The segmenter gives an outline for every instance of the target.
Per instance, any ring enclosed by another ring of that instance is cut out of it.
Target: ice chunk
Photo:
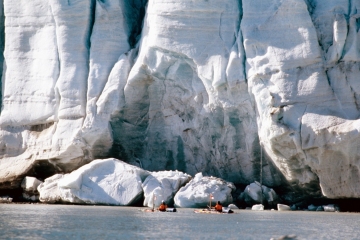
[[[253,205],[251,209],[252,210],[260,211],[264,210],[264,206],[261,204],[255,204],[257,205]]]
[[[245,188],[244,193],[242,196],[246,203],[250,205],[256,203],[261,203],[261,201],[266,201],[268,204],[272,205],[276,204],[278,200],[278,197],[274,190],[263,185],[261,187],[259,182],[255,181],[256,182],[252,183]]]
[[[330,204],[322,206],[325,212],[334,212],[338,211],[338,207],[333,204]]]
[[[153,205],[158,206],[160,205],[163,199],[167,204],[172,204],[173,198],[176,193],[180,188],[191,180],[191,176],[187,174],[177,171],[161,171],[159,172],[154,172],[146,178],[142,185],[144,192],[144,206],[153,207]],[[153,200],[155,194],[155,203]]]
[[[139,199],[143,191],[141,186],[142,182],[149,174],[148,172],[139,168],[115,159],[106,159],[104,160],[95,160],[67,175],[59,181],[59,188],[62,193],[62,200],[69,202],[75,202],[93,204],[129,205]]]
[[[21,184],[21,186],[25,192],[31,192],[33,193],[38,192],[37,189],[37,187],[43,182],[34,177],[26,176],[23,180]]]
[[[311,211],[316,211],[317,210],[317,206],[315,206],[312,204],[308,206],[308,210]]]
[[[234,204],[230,204],[229,203],[228,208],[233,209],[240,209]]]
[[[111,159],[95,160],[88,164],[76,170],[69,174],[63,175],[56,175],[45,180],[45,182],[38,187],[40,194],[40,201],[45,202],[58,202],[58,201],[75,203],[90,204],[126,205],[129,205],[139,199],[143,192],[141,185],[144,180],[150,173],[135,166],[130,165],[119,160],[110,158]]]
[[[197,207],[207,207],[211,200],[213,207],[217,201],[220,201],[222,205],[226,205],[232,203],[233,199],[231,193],[236,189],[233,183],[227,182],[219,178],[211,177],[203,177],[201,173],[198,173],[188,184],[180,189],[176,194],[174,199],[175,203],[175,206],[180,207],[194,208]]]
[[[291,211],[291,208],[287,205],[281,204],[277,204],[277,207],[278,211]]]
[[[60,189],[58,187],[58,182],[65,176],[62,174],[56,174],[48,178],[42,183],[37,188],[40,195],[39,200],[42,202],[50,203],[61,202],[62,198]]]

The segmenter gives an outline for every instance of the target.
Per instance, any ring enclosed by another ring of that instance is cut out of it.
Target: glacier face
[[[139,161],[144,168],[154,171],[165,169],[175,169],[193,174],[201,171],[238,182],[247,181],[254,178],[254,151],[257,145],[256,115],[248,93],[241,62],[244,53],[239,51],[240,39],[238,29],[240,18],[240,10],[238,1],[229,1],[225,4],[217,1],[181,1],[149,1],[147,7],[141,39],[139,45],[139,54],[130,72],[125,86],[121,112],[112,121],[114,133],[115,146],[122,146],[124,158],[134,162]],[[272,182],[276,182],[269,169],[266,177]]]
[[[263,183],[272,187],[283,187],[299,196],[323,196],[331,198],[356,198],[360,196],[359,177],[359,149],[360,61],[358,24],[360,5],[358,0],[164,0],[81,0],[15,1],[4,0],[0,2],[4,13],[0,17],[0,48],[4,55],[2,75],[2,105],[0,117],[0,188],[18,188],[25,174],[44,178],[53,174],[69,172],[97,158],[115,157],[150,171],[177,170],[193,175],[200,172],[240,184],[247,184],[259,180],[262,172]]]

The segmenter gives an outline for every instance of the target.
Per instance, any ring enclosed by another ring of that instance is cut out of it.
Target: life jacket
[[[221,212],[222,212],[222,205],[218,204],[215,205],[215,210]]]
[[[160,211],[166,211],[167,205],[165,204],[161,204],[158,209]]]

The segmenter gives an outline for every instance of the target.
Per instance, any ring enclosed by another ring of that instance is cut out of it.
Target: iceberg
[[[21,184],[21,186],[25,192],[30,192],[34,193],[38,192],[37,189],[38,186],[43,182],[34,177],[26,176],[23,180]]]
[[[141,198],[143,193],[142,183],[150,173],[142,169],[128,164],[116,159],[112,159],[96,160],[68,174],[62,175],[59,174],[44,180],[46,181],[37,188],[40,193],[40,201],[52,203],[55,202],[64,202],[86,204],[121,205],[129,205],[135,202]]]
[[[292,209],[291,210],[290,206],[282,204],[277,204],[277,207],[278,211],[291,211]]]
[[[248,204],[251,205],[254,203],[262,203],[262,200],[263,201],[270,205],[274,205],[278,202],[278,197],[274,190],[265,186],[260,184],[259,182],[255,181],[256,182],[252,183],[246,187],[243,193],[241,198]]]
[[[191,180],[192,177],[189,175],[181,172],[175,171],[161,171],[159,172],[152,172],[145,180],[142,184],[145,199],[143,205],[148,207],[159,206],[163,200],[168,205],[172,205],[174,196],[179,189]]]
[[[264,210],[264,206],[261,204],[255,204],[257,205],[253,205],[251,209],[252,210],[259,211],[263,211]]]
[[[58,182],[65,176],[62,174],[56,174],[46,179],[45,178],[44,182],[39,185],[37,189],[39,193],[39,199],[41,202],[52,203],[62,202],[62,194],[58,186]]]
[[[32,201],[38,201],[39,199],[39,193],[37,189],[40,184],[43,183],[43,182],[34,177],[26,176],[23,180],[21,184],[22,190],[23,188],[23,193],[22,195],[24,199]]]
[[[336,205],[332,204],[328,204],[328,205],[321,206],[323,207],[323,211],[328,212],[335,212],[339,211],[338,207]]]
[[[233,199],[231,193],[236,189],[233,183],[225,181],[221,179],[213,177],[207,177],[202,175],[202,173],[197,173],[194,178],[177,192],[174,199],[175,205],[176,207],[189,208],[200,208],[207,207],[211,201],[214,207],[217,201],[220,201],[222,205],[226,205],[232,203]]]

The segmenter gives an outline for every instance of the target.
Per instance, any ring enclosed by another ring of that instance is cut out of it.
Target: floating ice
[[[129,205],[140,199],[143,193],[142,183],[149,174],[149,172],[116,159],[106,159],[104,160],[95,160],[88,164],[76,170],[69,174],[63,175],[56,175],[45,180],[45,182],[38,187],[40,194],[40,201],[45,202],[56,202],[60,201],[64,202],[88,204],[126,205]]]
[[[292,209],[287,205],[281,204],[277,204],[277,207],[278,211],[291,211]]]
[[[232,203],[233,199],[231,194],[235,189],[234,183],[227,182],[221,179],[213,177],[204,177],[201,173],[197,173],[194,178],[185,186],[181,188],[176,194],[174,199],[175,203],[175,206],[180,207],[194,208],[197,207],[208,207],[210,199],[213,207],[217,201],[221,201],[222,205],[226,205]]]
[[[35,193],[38,192],[37,189],[37,187],[43,182],[37,179],[38,178],[26,176],[23,180],[21,184],[21,188],[22,187],[24,191],[29,192]]]
[[[273,205],[277,203],[278,199],[278,197],[274,190],[265,186],[260,184],[259,182],[255,181],[256,182],[252,183],[246,187],[242,196],[247,204],[251,205],[255,203],[261,203],[262,201],[266,201],[269,205]]]
[[[21,184],[21,186],[23,189],[23,194],[22,194],[24,199],[32,201],[36,201],[39,200],[39,193],[37,189],[37,187],[43,182],[37,179],[38,178],[26,176],[23,180]]]
[[[257,205],[253,205],[251,209],[252,210],[260,211],[264,210],[264,206],[261,204],[255,204]]]
[[[161,171],[159,172],[152,172],[145,180],[142,185],[144,192],[144,198],[145,196],[143,206],[153,207],[154,203],[158,207],[163,199],[168,205],[173,203],[173,198],[175,194],[180,188],[191,180],[191,176],[187,174],[177,171]]]

